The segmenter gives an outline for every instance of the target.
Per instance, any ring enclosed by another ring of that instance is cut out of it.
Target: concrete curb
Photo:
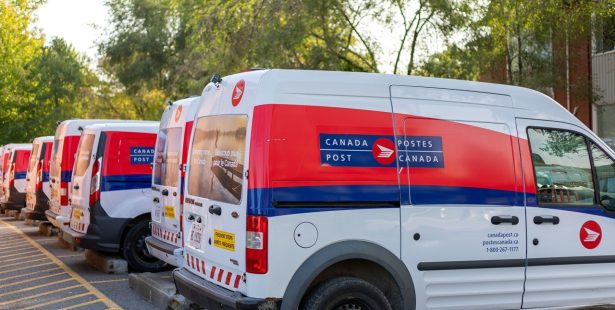
[[[59,243],[63,245],[66,248],[72,251],[79,251],[83,250],[83,249],[74,244],[73,240],[71,236],[63,233],[63,231],[58,228],[58,233],[57,235]]]
[[[14,210],[8,210],[8,215],[9,217],[13,217],[15,220],[19,220],[20,213],[18,212],[20,211]]]
[[[128,265],[126,261],[118,256],[86,249],[85,254],[86,262],[91,266],[100,271],[104,273],[123,274],[128,272]]]
[[[27,219],[25,217],[27,208],[22,208],[20,211],[18,220],[19,220],[23,221]]]
[[[154,273],[133,273],[129,275],[129,286],[138,293],[146,300],[151,303],[157,308],[162,309],[184,310],[191,309],[199,309],[198,305],[194,304],[183,296],[176,293],[176,288],[173,280],[171,271],[164,271],[166,272]]]

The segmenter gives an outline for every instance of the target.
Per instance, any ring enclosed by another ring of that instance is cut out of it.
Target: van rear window
[[[178,128],[170,128],[160,131],[158,137],[158,142],[156,148],[154,176],[154,183],[159,185],[175,187],[178,187],[180,158],[179,155],[182,145],[181,132],[182,134],[182,128],[176,127]]]
[[[41,145],[42,144],[34,144],[33,148],[29,161],[28,171],[34,171],[36,164],[38,160],[38,152]]]
[[[76,176],[83,176],[88,168],[92,155],[92,151],[95,138],[95,135],[91,134],[85,134],[80,140],[77,152],[77,156],[75,165],[75,169],[73,173]]]
[[[53,176],[58,176],[58,178],[61,174],[61,151],[63,147],[63,139],[59,138],[55,138],[53,145],[53,149],[52,156],[51,156],[53,164],[51,168],[50,174]]]
[[[197,120],[190,157],[190,168],[188,184],[188,194],[227,203],[239,204],[241,199],[242,185],[244,170],[244,161],[247,120],[247,115],[219,115],[202,117]]]

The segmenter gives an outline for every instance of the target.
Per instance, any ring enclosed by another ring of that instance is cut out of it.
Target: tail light
[[[261,274],[267,273],[268,267],[268,222],[267,217],[259,216],[247,216],[246,235],[246,270],[248,273]]]
[[[60,201],[61,205],[68,205],[68,182],[61,181],[60,184]]]
[[[89,205],[92,206],[97,202],[100,200],[100,164],[101,158],[98,158],[94,163],[92,168],[91,175],[90,190]]]
[[[38,163],[37,167],[36,184],[36,190],[39,191],[42,189],[43,179],[42,171],[43,169],[43,162],[41,159]]]

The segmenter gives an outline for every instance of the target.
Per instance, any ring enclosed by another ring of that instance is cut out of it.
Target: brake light
[[[60,184],[60,201],[61,205],[68,205],[68,182],[61,181]]]
[[[36,186],[36,190],[38,191],[42,189],[43,179],[42,172],[43,166],[42,161],[41,159],[38,163],[37,167]]]
[[[89,205],[92,206],[97,202],[100,200],[100,164],[101,158],[98,158],[94,163],[92,168],[91,175],[90,190]]]
[[[268,222],[267,217],[261,216],[247,216],[246,235],[246,270],[248,273],[261,274],[267,273],[268,267],[268,246],[267,242],[268,236]]]

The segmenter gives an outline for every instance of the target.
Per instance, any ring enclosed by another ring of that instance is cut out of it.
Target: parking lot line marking
[[[61,273],[57,273],[44,276],[38,277],[35,279],[28,279],[16,282],[14,282],[7,284],[0,285],[0,288],[3,288],[12,286],[29,282],[34,280],[38,280],[52,277],[60,275],[66,274],[66,272],[59,272]]]
[[[116,279],[112,280],[108,280],[92,281],[88,282],[91,284],[99,284],[106,283],[123,282],[128,281],[128,279]]]
[[[25,241],[21,238],[18,240],[13,240],[1,242],[0,240],[0,246],[6,246],[8,247],[23,244],[24,242]]]
[[[0,250],[13,249],[19,249],[28,248],[31,246],[23,244],[25,245],[22,245],[17,247],[13,245],[13,246],[0,247]]]
[[[35,249],[31,249],[33,250],[29,250],[22,252],[18,253],[14,253],[9,255],[0,256],[0,261],[2,262],[7,261],[9,260],[4,260],[4,258],[9,258],[22,255],[29,255],[39,252]]]
[[[0,267],[4,268],[5,267],[18,266],[23,264],[36,262],[38,261],[42,261],[47,259],[49,258],[44,257],[43,258],[35,259],[36,260],[21,261],[16,263],[8,264],[4,264],[0,265]]]
[[[21,251],[26,250],[33,247],[29,246],[19,247],[9,247],[3,250],[2,251],[3,254],[11,253]]]
[[[57,269],[59,269],[59,267],[56,267],[47,269],[41,270],[39,270],[34,272],[23,274],[18,275],[5,278],[1,278],[1,280],[6,281],[23,277],[25,277],[41,273],[51,271]]]
[[[19,257],[15,257],[17,258],[13,258],[6,260],[0,260],[0,263],[12,262],[13,261],[22,260],[25,258]],[[36,254],[37,253],[33,253],[28,257],[32,257],[45,256],[40,253]],[[4,266],[0,265],[0,268]]]
[[[29,238],[24,239],[34,247],[38,249],[46,256],[50,258],[52,262],[68,273],[71,277],[82,285],[85,289],[89,291],[93,294],[107,306],[107,308],[114,309],[123,309],[114,302],[88,282],[82,277],[71,269],[58,258],[56,257],[41,245],[35,241]],[[25,235],[20,229],[0,220],[0,224],[4,225],[23,237]]]
[[[75,281],[75,280],[71,278],[67,278],[67,279],[60,280],[52,282],[45,283],[40,285],[29,287],[17,290],[7,292],[3,293],[0,294],[0,297],[3,297],[9,295],[26,292],[38,289],[39,288],[64,283],[71,281]]]
[[[80,294],[71,296],[58,299],[51,300],[47,302],[37,304],[37,305],[32,306],[24,308],[21,309],[25,310],[29,310],[43,307],[47,306],[61,302],[67,301],[90,295],[94,295],[90,292]]]
[[[58,258],[63,258],[76,257],[80,256],[82,257],[85,255],[82,253],[78,254],[74,254],[66,255],[55,256]]]
[[[53,265],[53,263],[51,262],[46,262],[48,263],[37,264],[39,265],[34,265],[26,267],[15,269],[4,271],[0,271],[0,274],[8,273],[18,271],[29,269],[42,266],[49,265]]]
[[[78,288],[81,286],[79,285],[75,285],[73,286],[65,287],[61,289],[53,291],[43,292],[45,293],[36,294],[36,297],[40,297],[68,290]],[[20,298],[6,301],[0,302],[0,306],[4,306],[20,302],[29,299],[33,298],[33,296],[26,296]]]
[[[99,300],[93,300],[91,301],[90,301],[74,305],[73,305],[69,307],[65,307],[61,309],[63,310],[67,310],[79,308],[83,308],[84,306],[93,305],[91,304],[101,303],[101,301]]]

